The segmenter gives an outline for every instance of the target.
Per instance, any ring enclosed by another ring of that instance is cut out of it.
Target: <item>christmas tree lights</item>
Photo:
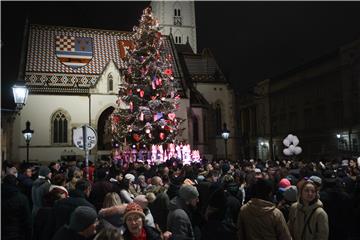
[[[128,145],[132,146],[134,145],[139,146],[161,145],[169,143],[177,143],[177,136],[181,130],[180,127],[182,120],[176,116],[176,111],[179,107],[180,96],[176,91],[172,67],[172,56],[167,53],[164,45],[164,41],[159,29],[159,21],[152,16],[151,7],[149,7],[144,10],[138,26],[134,27],[133,41],[134,47],[130,49],[124,59],[127,64],[127,68],[123,72],[125,82],[120,85],[118,93],[117,107],[111,115],[111,128],[114,140],[118,142],[124,142]]]

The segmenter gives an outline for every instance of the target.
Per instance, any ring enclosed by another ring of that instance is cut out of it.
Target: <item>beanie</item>
[[[287,187],[291,186],[291,185],[290,181],[286,178],[282,178],[279,183],[278,186],[279,184],[279,190],[281,191],[285,191]]]
[[[199,194],[196,188],[197,187],[195,187],[191,185],[182,185],[179,190],[179,197],[182,199],[186,201],[190,201],[194,199],[198,198]]]
[[[314,182],[317,186],[318,187],[320,187],[322,183],[322,179],[320,177],[316,176],[312,176],[308,179]]]
[[[80,232],[84,230],[88,227],[96,222],[97,218],[97,214],[95,210],[93,208],[85,206],[80,206],[75,209],[75,210],[71,215],[70,219],[69,228],[77,232]]]
[[[297,200],[297,187],[293,185],[292,185],[287,188],[286,189],[283,194],[285,200],[286,200],[290,202],[296,202]]]
[[[45,177],[50,173],[50,169],[49,168],[45,166],[41,166],[39,169],[39,176],[41,176]]]
[[[134,202],[141,206],[144,210],[148,205],[148,200],[145,195],[139,195],[135,197],[133,201]]]
[[[145,219],[145,215],[141,206],[138,204],[134,202],[130,203],[129,203],[126,208],[124,214],[124,221],[126,222],[127,217],[130,215],[135,213],[139,215],[143,218],[143,220]]]
[[[132,174],[129,173],[125,175],[125,179],[129,180],[129,182],[134,182],[135,180],[135,176]]]

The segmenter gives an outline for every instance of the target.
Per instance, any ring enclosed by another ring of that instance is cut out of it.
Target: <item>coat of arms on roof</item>
[[[82,67],[87,65],[91,60],[93,56],[93,49],[92,38],[86,37],[59,36],[56,36],[55,41],[55,52],[60,62],[67,66],[74,68]]]
[[[121,58],[123,61],[128,51],[133,49],[134,47],[134,43],[132,41],[128,40],[119,40],[118,42],[120,58]]]

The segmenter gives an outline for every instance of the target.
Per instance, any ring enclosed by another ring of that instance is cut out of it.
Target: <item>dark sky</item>
[[[228,75],[231,82],[237,90],[242,91],[258,81],[285,72],[303,63],[336,49],[340,46],[360,37],[360,2],[307,2],[196,2],[196,16],[198,51],[206,47],[211,49],[218,61],[224,73]],[[150,2],[12,2],[7,2],[1,1],[1,8],[1,82],[2,108],[11,108],[12,98],[11,87],[17,78],[24,23],[27,15],[31,23],[83,27],[116,30],[131,31],[132,27],[137,24],[143,8],[147,6]]]

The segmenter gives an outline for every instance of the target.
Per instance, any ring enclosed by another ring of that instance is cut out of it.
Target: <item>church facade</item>
[[[34,134],[30,144],[30,162],[50,162],[70,157],[83,158],[84,152],[73,145],[73,129],[88,124],[97,131],[98,143],[91,152],[91,159],[95,160],[110,153],[112,149],[112,140],[108,125],[108,118],[116,106],[118,87],[123,80],[122,71],[126,66],[123,60],[127,50],[131,47],[132,33],[121,31],[38,25],[30,25],[28,35],[26,57],[25,82],[29,90],[28,100],[20,115],[16,117],[13,128],[12,140],[8,147],[12,154],[6,158],[16,161],[23,161],[26,157],[26,145],[22,132],[26,122],[30,121]],[[152,2],[154,15],[160,20],[166,49],[173,57],[173,72],[181,98],[180,107],[176,115],[185,120],[183,124],[184,130],[180,138],[184,143],[189,143],[193,149],[197,149],[208,158],[225,158],[224,141],[221,137],[221,132],[225,122],[231,134],[235,132],[234,93],[210,51],[206,49],[197,54],[196,37],[195,12],[194,2]],[[228,143],[228,158],[236,159],[235,138],[229,138]],[[69,56],[66,52],[69,48],[81,54]]]

